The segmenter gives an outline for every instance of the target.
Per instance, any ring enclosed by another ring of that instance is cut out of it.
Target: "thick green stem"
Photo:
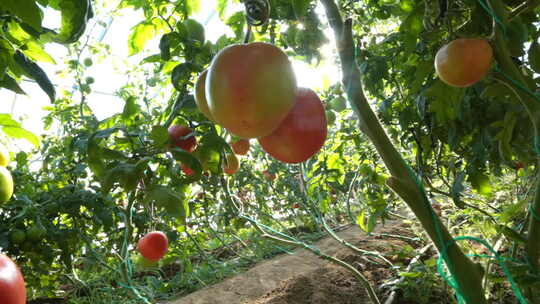
[[[474,264],[461,250],[454,242],[452,237],[435,214],[430,206],[429,201],[421,185],[417,184],[417,178],[402,157],[390,140],[368,102],[364,94],[361,82],[362,75],[355,61],[355,49],[352,33],[352,21],[343,22],[336,3],[332,0],[320,0],[325,8],[328,20],[335,33],[343,75],[342,80],[352,107],[360,120],[360,128],[371,140],[392,176],[388,181],[388,185],[403,199],[414,213],[440,252],[446,257],[447,266],[452,274],[466,303],[482,304],[486,302],[482,285],[482,273],[481,268]]]

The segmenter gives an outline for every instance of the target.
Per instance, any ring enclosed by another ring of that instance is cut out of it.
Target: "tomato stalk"
[[[361,81],[362,75],[355,61],[355,50],[352,31],[352,20],[343,21],[339,9],[333,0],[321,0],[326,12],[327,17],[336,37],[337,48],[341,63],[342,71],[342,81],[347,93],[348,98],[353,109],[359,118],[361,131],[367,135],[376,148],[392,176],[387,181],[387,185],[401,197],[417,217],[437,248],[446,258],[446,263],[458,286],[458,291],[467,303],[482,304],[486,302],[482,285],[482,269],[467,257],[453,239],[451,235],[430,206],[429,200],[418,178],[406,163],[389,138],[369,104],[363,90]]]

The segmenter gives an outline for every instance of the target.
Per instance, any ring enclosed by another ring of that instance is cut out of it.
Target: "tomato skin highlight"
[[[196,146],[197,142],[195,136],[190,136],[184,139],[182,138],[193,132],[193,130],[186,126],[180,125],[176,125],[169,127],[168,131],[170,140],[173,145],[189,152],[193,152]]]
[[[249,152],[250,144],[249,140],[245,139],[240,139],[230,144],[235,154],[240,155],[245,155]]]
[[[460,38],[452,41],[441,48],[437,53],[435,59],[435,69],[441,80],[451,86],[458,87],[468,87],[483,79],[490,69],[493,58],[493,50],[487,39],[475,38]]]
[[[327,136],[327,125],[325,109],[322,102],[313,90],[305,88],[299,88],[297,93],[296,102],[293,108],[281,125],[271,134],[258,140],[264,150],[273,157],[278,160],[287,163],[297,163],[305,161],[317,153],[323,146]]]
[[[205,117],[212,121],[214,120],[210,111],[207,100],[205,90],[206,77],[207,77],[208,70],[204,70],[200,75],[196,83],[195,88],[195,100],[198,107]]]
[[[215,121],[235,135],[242,138],[256,138],[268,135],[274,131],[285,118],[294,104],[296,89],[296,80],[292,66],[286,54],[279,48],[269,43],[255,42],[255,43],[231,45],[221,50],[214,58],[208,70],[206,81],[206,96],[211,114]]]
[[[18,267],[10,258],[0,253],[0,303],[5,304],[26,304],[26,293],[25,282],[23,276]]]

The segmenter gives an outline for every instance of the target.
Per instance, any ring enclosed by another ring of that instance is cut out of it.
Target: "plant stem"
[[[347,93],[348,100],[360,120],[360,128],[371,140],[392,176],[388,179],[387,184],[393,190],[406,202],[418,219],[440,252],[445,254],[447,265],[457,284],[459,292],[467,303],[481,304],[486,303],[481,278],[481,269],[465,256],[459,247],[454,242],[452,237],[431,208],[427,197],[421,185],[417,183],[417,178],[391,142],[368,102],[364,94],[361,81],[362,75],[356,63],[355,48],[352,31],[352,20],[348,20],[344,23],[340,14],[339,9],[333,0],[321,0],[329,22],[334,31],[343,74],[342,81]]]

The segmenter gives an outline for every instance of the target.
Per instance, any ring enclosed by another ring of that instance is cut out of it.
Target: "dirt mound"
[[[366,291],[359,281],[352,275],[350,271],[323,260],[306,250],[302,249],[291,255],[283,255],[259,264],[245,273],[228,279],[221,283],[205,288],[180,299],[171,304],[358,304],[369,303]],[[411,258],[410,254],[402,254],[405,247],[417,247],[421,244],[405,237],[401,239],[393,236],[414,236],[405,224],[397,222],[389,222],[384,226],[379,226],[373,235],[367,235],[354,226],[338,233],[341,238],[364,250],[380,252],[395,265],[408,265]],[[385,264],[378,263],[338,244],[332,238],[325,238],[315,244],[322,252],[340,259],[351,265],[361,272],[370,282],[377,292],[380,299],[384,302],[390,292],[390,288],[378,288],[391,280],[395,280],[398,276],[395,271]],[[394,304],[409,304],[417,302],[398,301]],[[441,299],[437,299],[434,303],[447,303]]]

